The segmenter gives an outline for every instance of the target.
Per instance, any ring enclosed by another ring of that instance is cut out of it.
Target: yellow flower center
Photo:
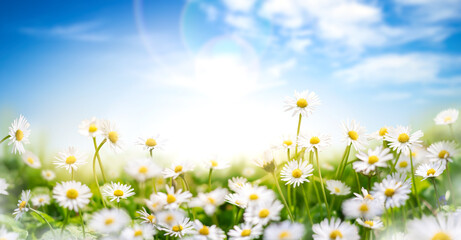
[[[428,170],[427,171],[427,175],[429,176],[430,175],[434,175],[436,172],[436,170],[432,168]]]
[[[308,104],[307,100],[303,98],[299,98],[297,101],[297,103],[296,103],[298,107],[303,108],[307,107],[308,105]]]
[[[29,158],[28,156],[27,161],[29,164],[34,164],[34,159],[30,157]]]
[[[363,222],[371,227],[375,224],[374,223],[373,221],[365,221]]]
[[[330,239],[336,239],[337,237],[342,238],[343,238],[343,237],[342,233],[338,230],[333,230],[330,234]]]
[[[155,217],[156,216],[150,215],[148,215],[147,218],[150,222],[153,222]]]
[[[449,152],[445,150],[443,150],[439,152],[438,157],[442,159],[450,157],[449,156]]]
[[[452,117],[448,116],[444,118],[444,122],[448,122],[452,121]]]
[[[386,195],[384,196],[391,197],[395,194],[395,190],[391,188],[387,188],[384,193]]]
[[[109,225],[113,223],[114,221],[114,219],[112,218],[107,218],[104,223],[106,224],[104,225]]]
[[[294,169],[292,172],[292,176],[295,178],[300,178],[302,175],[302,171],[299,169]]]
[[[250,236],[251,232],[251,229],[244,229],[243,231],[242,229],[241,236],[244,237]]]
[[[336,193],[340,193],[341,192],[339,188],[337,187],[335,187],[334,190]]]
[[[260,197],[256,194],[251,194],[249,197],[250,200],[256,200]]]
[[[214,202],[216,202],[214,198],[210,197],[208,197],[208,199],[209,203],[214,204],[216,203]]]
[[[260,210],[259,215],[260,218],[266,218],[269,214],[270,213],[269,210],[264,208],[265,209]]]
[[[144,174],[148,172],[148,168],[145,166],[141,166],[138,171],[139,173]]]
[[[357,140],[359,136],[357,132],[355,131],[350,131],[349,130],[348,135],[351,139],[355,141],[356,140]]]
[[[279,239],[289,239],[287,238],[291,237],[291,233],[287,231],[282,231],[279,235]]]
[[[166,218],[166,222],[170,223],[171,222],[175,219],[174,218],[172,215],[168,215]]]
[[[398,137],[398,141],[401,143],[405,143],[409,141],[410,138],[409,138],[408,134],[404,133],[401,133]]]
[[[365,203],[361,205],[359,209],[361,212],[368,212],[369,209],[367,203],[366,205]]]
[[[71,199],[75,199],[77,198],[79,194],[77,190],[75,189],[71,189],[67,190],[66,194],[67,198]]]
[[[212,167],[217,167],[218,166],[218,162],[214,160],[211,160],[210,162]]]
[[[155,147],[157,144],[156,140],[152,138],[148,138],[145,143],[146,146],[151,147]]]
[[[118,190],[115,190],[113,194],[115,195],[113,196],[120,197],[124,195],[124,192],[121,190],[117,189]]]
[[[432,240],[451,240],[452,238],[447,234],[443,232],[439,232],[435,234],[431,239]]]
[[[374,198],[372,195],[368,194],[365,196],[365,199],[373,200]]]
[[[70,156],[66,158],[66,164],[70,164],[68,165],[73,164],[77,161],[75,160],[77,160],[75,156]]]
[[[284,140],[283,143],[284,144],[287,146],[291,146],[293,144],[292,140],[287,139],[289,140]]]
[[[21,209],[25,207],[27,202],[26,201],[22,201],[19,205],[20,210]]]
[[[199,231],[199,234],[202,235],[209,235],[209,228],[207,226],[203,226]]]
[[[39,203],[40,203],[44,202],[44,198],[39,198]]]
[[[388,132],[387,128],[383,127],[379,130],[379,136],[383,136],[388,133]]]
[[[23,139],[24,135],[23,131],[19,129],[18,129],[15,134],[15,137],[17,141],[21,141]]]
[[[183,168],[181,165],[177,165],[179,166],[176,166],[174,170],[176,174],[177,173],[180,172],[184,169]]]
[[[176,197],[175,196],[171,194],[167,194],[167,203],[170,204],[175,202],[176,201]]]
[[[316,136],[312,137],[310,140],[310,144],[314,144],[312,145],[317,144],[320,142],[320,139]]]
[[[49,176],[50,178],[51,174],[50,172],[46,172],[45,174],[48,178]]]
[[[179,232],[183,230],[183,227],[180,225],[176,225],[172,227],[172,230],[175,232]]]
[[[90,133],[93,133],[97,131],[98,129],[96,125],[94,124],[90,124],[88,130]]]
[[[134,233],[134,235],[135,237],[140,236],[142,236],[143,233],[142,230],[136,230]]]
[[[399,167],[404,168],[408,166],[408,162],[406,161],[402,161],[399,163]]]
[[[119,137],[117,132],[113,131],[109,132],[108,136],[109,140],[113,143],[116,143],[118,141]]]
[[[369,164],[373,164],[379,161],[379,158],[377,156],[373,155],[371,156],[369,156],[368,161]]]

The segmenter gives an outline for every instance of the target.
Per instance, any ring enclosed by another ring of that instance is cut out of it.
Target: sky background
[[[117,123],[129,149],[136,138],[157,133],[168,140],[164,152],[186,158],[200,158],[208,154],[231,156],[242,154],[254,155],[278,141],[283,134],[296,134],[297,118],[283,111],[284,99],[295,91],[311,90],[319,95],[322,105],[311,118],[303,120],[302,131],[326,132],[338,139],[341,134],[340,121],[354,118],[372,132],[384,125],[411,125],[416,128],[431,125],[436,112],[451,107],[459,108],[461,103],[461,0],[403,0],[381,1],[337,0],[221,0],[109,1],[105,0],[83,1],[2,1],[0,9],[0,109],[1,135],[7,135],[7,126],[20,114],[25,114],[32,126],[33,142],[45,145],[51,155],[70,145],[89,150],[92,142],[78,134],[78,124],[84,119],[95,117],[109,119]]]

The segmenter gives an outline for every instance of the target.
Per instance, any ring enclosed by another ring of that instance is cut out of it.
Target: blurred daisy
[[[288,149],[293,149],[295,146],[296,141],[292,138],[293,137],[289,135],[285,135],[281,137],[280,141],[276,144],[272,145],[272,148],[275,149],[287,150]]]
[[[5,240],[15,240],[19,239],[19,234],[14,232],[8,232],[6,228],[3,226],[1,226],[0,229],[0,239]]]
[[[417,175],[423,177],[422,181],[428,178],[433,178],[437,177],[442,174],[446,167],[445,168],[446,165],[442,162],[434,162],[427,164],[423,164],[418,167],[415,173]]]
[[[32,197],[31,201],[33,206],[35,207],[39,207],[47,205],[50,203],[50,196],[47,194],[40,194],[33,197]]]
[[[429,240],[458,240],[461,235],[461,215],[454,213],[447,214],[440,214],[436,217],[432,216],[424,216],[420,219],[414,219],[407,223],[407,234],[408,239]]]
[[[319,151],[329,146],[330,146],[330,136],[326,134],[314,134],[312,135],[306,135],[308,136],[301,135],[299,138],[298,143],[300,147],[305,148],[306,148],[306,152],[312,152],[316,149]]]
[[[405,234],[406,233],[401,232],[398,232],[393,234],[392,233],[391,240],[409,240]]]
[[[124,229],[121,234],[121,239],[126,240],[141,240],[152,239],[155,234],[156,234],[156,230],[154,228],[151,224],[142,224],[140,225],[136,224],[132,227],[129,227]]]
[[[91,219],[88,224],[90,228],[99,233],[106,234],[116,233],[120,232],[123,228],[129,224],[131,220],[128,214],[122,209],[113,208],[111,209],[103,209],[93,214]]]
[[[339,219],[333,217],[331,220],[325,219],[318,224],[313,225],[312,229],[314,233],[313,238],[315,240],[336,240],[340,239],[355,240],[359,240],[360,238],[357,227],[347,222],[343,222]]]
[[[263,230],[261,225],[252,225],[249,223],[242,223],[242,224],[234,226],[234,228],[228,231],[229,240],[250,240],[259,238],[261,235]]]
[[[214,156],[209,159],[205,160],[205,164],[207,169],[212,169],[216,170],[229,168],[230,166],[229,162],[227,161],[217,157],[218,156]]]
[[[68,147],[65,151],[59,152],[55,159],[57,159],[53,162],[57,167],[64,168],[70,173],[77,170],[79,166],[84,164],[86,163],[85,159],[85,155],[79,152],[76,148],[72,147]]]
[[[184,191],[184,193],[182,189],[175,191],[174,187],[172,187],[166,186],[166,189],[167,193],[159,192],[157,194],[162,200],[165,204],[164,208],[167,209],[177,209],[183,203],[188,202],[192,195],[189,191]]]
[[[269,148],[268,150],[264,151],[261,157],[255,159],[254,162],[257,166],[263,169],[267,172],[272,173],[274,172],[276,167],[275,160],[273,156],[272,152]]]
[[[244,209],[247,207],[248,201],[247,199],[243,197],[239,194],[229,194],[225,196],[225,201],[231,204],[239,207]]]
[[[395,167],[397,171],[397,172],[402,173],[406,173],[410,172],[411,168],[410,160],[409,156],[401,155],[396,164]]]
[[[192,234],[194,233],[194,229],[193,224],[189,219],[190,218],[184,218],[180,221],[173,224],[175,225],[164,225],[160,223],[158,228],[166,232],[165,235],[170,236],[181,238],[185,235],[188,234]]]
[[[144,159],[136,159],[132,161],[130,161],[126,164],[125,169],[126,173],[139,182],[145,182],[146,180],[160,175],[161,171],[160,172],[160,167],[155,164],[151,159],[147,158],[142,158]]]
[[[169,210],[165,211],[162,211],[157,213],[156,215],[158,224],[164,226],[172,226],[181,221],[185,218],[185,214],[183,211],[177,210]]]
[[[165,140],[159,137],[161,136],[158,135],[152,135],[154,136],[144,137],[140,137],[137,142],[137,146],[138,145],[142,146],[145,150],[151,151],[155,149],[159,149],[159,150],[163,149],[165,142]]]
[[[279,223],[273,223],[268,226],[264,231],[264,240],[287,240],[291,239],[296,240],[301,239],[304,235],[305,232],[304,227],[301,223],[291,223],[290,221],[286,220],[286,221]]]
[[[100,121],[94,117],[89,120],[83,120],[79,125],[79,133],[84,136],[93,137],[95,137],[101,133],[100,128]]]
[[[442,163],[453,162],[453,157],[458,153],[459,149],[457,148],[457,144],[453,141],[441,141],[432,144],[428,147],[427,152],[428,150],[427,158],[432,162],[440,162]]]
[[[79,208],[86,206],[89,202],[92,194],[89,188],[84,184],[80,182],[72,181],[57,183],[53,190],[53,197],[58,203],[62,207],[78,212]]]
[[[332,194],[340,196],[342,195],[346,195],[350,194],[350,187],[338,180],[327,180],[326,183],[326,187],[330,192]]]
[[[223,204],[225,201],[225,197],[228,193],[228,190],[223,188],[218,188],[208,193],[198,193],[198,194],[197,198],[193,199],[191,202],[190,206],[193,207],[199,207],[203,208],[206,214],[210,216],[214,214],[216,210],[216,208]]]
[[[342,211],[344,215],[348,218],[352,219],[359,218],[372,219],[377,216],[380,216],[383,212],[383,205],[381,201],[375,199],[370,195],[366,197],[361,199],[354,198],[350,199],[343,202],[342,207]]]
[[[222,230],[218,227],[214,225],[210,226],[203,225],[199,220],[195,220],[194,223],[194,228],[195,230],[193,239],[198,240],[223,240],[227,237],[226,236],[223,230]]]
[[[365,128],[361,126],[354,120],[351,121],[346,123],[344,122],[343,121],[342,125],[344,136],[344,141],[346,141],[348,146],[349,145],[353,144],[352,145],[356,151],[363,149],[367,143],[367,139],[365,134],[366,132]]]
[[[429,162],[427,157],[428,153],[426,149],[422,146],[415,145],[417,146],[411,146],[411,154],[414,165],[415,166],[421,163],[428,162]],[[409,152],[404,152],[404,154],[399,157],[401,157],[406,156],[409,160]]]
[[[369,200],[375,200],[375,197],[370,194],[367,189],[366,189],[362,187],[361,192],[362,190],[362,194],[357,193],[353,193],[356,197],[353,199],[362,200],[360,201]]]
[[[31,191],[29,190],[23,190],[20,198],[18,201],[17,208],[13,211],[13,215],[15,215],[15,220],[17,220],[22,217],[22,216],[24,213],[29,211],[29,202],[31,195]]]
[[[383,149],[382,146],[379,146],[374,149],[368,149],[367,153],[361,151],[355,155],[359,159],[353,163],[353,168],[356,172],[360,172],[364,174],[364,175],[368,175],[376,171],[377,167],[387,167],[387,161],[392,160],[393,156],[388,148]]]
[[[228,186],[232,191],[237,192],[244,186],[244,184],[248,182],[248,180],[246,178],[242,177],[232,177],[232,178],[228,180]]]
[[[310,182],[307,178],[311,176],[313,171],[313,166],[306,161],[293,160],[293,161],[288,162],[283,168],[280,174],[281,174],[281,179],[286,182],[286,185],[294,185],[294,187],[297,187],[305,182]]]
[[[116,125],[108,120],[102,120],[101,125],[101,129],[102,135],[106,140],[111,147],[116,152],[121,150],[122,142],[121,138],[120,138],[118,129],[117,129]]]
[[[25,151],[23,144],[28,144],[29,142],[29,137],[31,132],[29,128],[31,126],[30,125],[23,115],[20,115],[19,119],[15,119],[12,124],[9,128],[9,136],[10,141],[9,141],[8,145],[13,145],[13,149],[12,152],[15,153],[23,154]]]
[[[458,110],[454,109],[448,109],[441,112],[434,118],[435,124],[440,125],[444,125],[453,124],[457,119],[459,114]]]
[[[253,176],[255,173],[255,169],[252,167],[245,167],[242,171],[242,175],[248,178]]]
[[[51,180],[55,179],[56,175],[55,174],[52,170],[42,170],[41,174],[44,179],[48,181],[53,181]]]
[[[389,175],[379,183],[375,183],[372,190],[372,195],[384,202],[386,208],[399,207],[405,204],[406,200],[408,199],[411,192],[411,183],[407,180],[405,175],[391,174],[393,175]]]
[[[140,214],[140,218],[143,220],[142,223],[153,224],[155,224],[157,220],[154,214],[148,213],[143,206],[142,210],[136,212],[139,214]]]
[[[419,139],[424,135],[422,131],[421,130],[415,131],[417,132],[411,133],[410,127],[397,126],[396,128],[391,128],[388,133],[385,137],[385,140],[389,142],[389,147],[396,151],[398,152],[396,153],[405,152],[403,153],[409,152],[410,148],[414,146],[420,146],[422,142],[423,141]]]
[[[171,168],[166,168],[162,171],[164,178],[171,178],[175,179],[182,174],[193,170],[192,164],[190,162],[184,161],[174,161],[170,167]]]
[[[376,218],[372,220],[363,220],[359,218],[357,218],[356,221],[358,224],[366,228],[371,229],[382,229],[384,226],[382,222],[379,218]]]
[[[7,189],[9,185],[4,178],[0,178],[0,194],[7,195],[8,195],[8,192],[5,190]]]
[[[381,141],[384,140],[384,136],[388,133],[389,127],[387,126],[383,126],[385,127],[382,127],[378,130],[374,132],[369,135],[369,140],[371,140],[373,139]]]
[[[310,116],[320,103],[319,97],[313,92],[310,92],[307,90],[300,93],[299,94],[296,90],[294,94],[294,98],[288,97],[286,98],[285,105],[285,111],[291,111],[293,112],[292,116],[295,116],[300,114],[304,117],[306,117]]]
[[[151,211],[156,212],[162,210],[165,204],[166,204],[159,195],[158,195],[154,193],[152,194],[151,194],[149,199],[145,199],[145,203],[146,205]]]
[[[267,225],[271,221],[280,221],[280,212],[283,208],[283,206],[279,200],[263,200],[257,204],[253,205],[247,209],[244,214],[244,221],[250,223],[254,224]]]
[[[135,195],[134,189],[129,185],[128,184],[124,184],[111,182],[110,184],[105,185],[102,189],[103,195],[109,198],[110,198],[110,202],[115,200],[119,203],[120,199],[125,199],[131,196]]]
[[[266,186],[258,186],[249,184],[245,184],[244,186],[239,193],[240,197],[241,196],[243,201],[250,205],[259,203],[261,201],[267,201],[276,198],[274,193],[272,190],[268,190]]]
[[[27,151],[25,151],[22,155],[21,157],[24,163],[30,167],[37,169],[41,167],[41,163],[40,160],[36,155],[31,152]]]

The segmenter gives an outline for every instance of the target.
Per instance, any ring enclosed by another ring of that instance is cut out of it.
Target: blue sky
[[[437,112],[448,107],[460,107],[461,94],[461,0],[397,0],[389,1],[323,0],[303,1],[299,0],[143,1],[95,1],[90,3],[82,1],[27,1],[3,2],[0,11],[0,109],[2,125],[7,125],[19,112],[27,116],[39,137],[46,136],[52,151],[70,145],[86,147],[86,140],[77,135],[79,121],[93,116],[110,119],[118,123],[128,140],[150,133],[159,133],[170,141],[168,151],[197,156],[205,150],[228,154],[261,151],[283,134],[295,132],[296,119],[283,112],[284,97],[305,89],[317,92],[324,104],[303,127],[303,131],[323,131],[339,136],[340,120],[355,119],[372,131],[383,125],[408,124],[419,127],[430,123]]]

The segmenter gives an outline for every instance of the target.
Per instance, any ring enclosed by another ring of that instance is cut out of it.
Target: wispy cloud
[[[89,21],[87,22],[83,22],[75,23],[68,25],[58,25],[50,27],[25,27],[20,29],[20,32],[30,35],[42,37],[53,37],[65,39],[78,41],[95,42],[101,42],[109,40],[109,36],[100,32],[101,22],[97,21]]]

